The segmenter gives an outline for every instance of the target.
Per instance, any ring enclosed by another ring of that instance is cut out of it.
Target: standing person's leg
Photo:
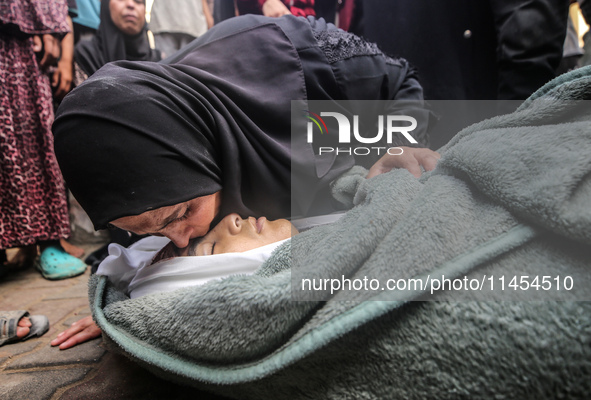
[[[52,280],[73,276],[71,266],[76,265],[75,275],[83,273],[87,266],[80,260],[67,254],[60,246],[59,239],[68,237],[70,232],[65,187],[53,149],[53,135],[51,131],[51,125],[53,121],[53,109],[51,89],[48,76],[39,68],[32,44],[32,39],[20,39],[5,37],[0,39],[0,95],[1,107],[5,109],[0,125],[0,149],[3,156],[0,161],[0,194],[2,198],[0,204],[0,248],[4,249],[24,246],[36,255],[36,245],[44,241],[51,241],[58,244],[53,254],[60,256],[48,258],[53,270]],[[39,264],[43,264],[44,256],[43,251]]]
[[[494,17],[497,35],[497,58],[499,77],[498,100],[523,100],[554,77],[562,56],[563,45],[566,33],[569,2],[565,0],[490,0],[491,6]]]

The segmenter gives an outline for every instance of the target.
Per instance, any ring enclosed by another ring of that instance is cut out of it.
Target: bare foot
[[[85,252],[85,250],[68,242],[66,239],[60,239],[60,244],[65,251],[69,254],[75,257],[79,258],[83,256]]]
[[[18,338],[22,338],[26,336],[30,332],[30,328],[32,325],[28,317],[24,317],[19,320],[19,321],[17,325],[17,336]]]

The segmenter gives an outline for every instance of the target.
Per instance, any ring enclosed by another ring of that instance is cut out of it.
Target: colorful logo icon
[[[328,133],[327,127],[325,123],[321,117],[319,115],[312,112],[308,110],[303,110],[305,111],[303,112],[308,114],[304,114],[307,118],[316,124],[316,125],[319,129],[321,134]]]

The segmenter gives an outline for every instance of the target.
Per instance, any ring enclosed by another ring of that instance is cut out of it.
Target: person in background
[[[154,35],[155,47],[162,52],[162,57],[165,58],[204,33],[213,26],[213,17],[208,4],[207,0],[155,0],[151,10],[150,29]]]
[[[584,53],[582,58],[579,61],[579,66],[591,65],[591,29],[584,34],[583,39],[584,43],[583,50]],[[578,0],[579,6],[583,17],[587,25],[591,25],[591,0]]]
[[[95,35],[100,23],[100,8],[101,0],[76,0],[77,6],[77,16],[72,18],[74,26],[74,43],[76,44],[81,40],[91,40]]]
[[[497,99],[502,100],[524,100],[545,84],[556,76],[556,70],[562,58],[564,41],[566,36],[569,5],[569,0],[490,0],[497,37],[496,43],[498,84]]]
[[[75,18],[78,14],[78,12],[76,0],[68,0],[68,5],[69,13],[67,20],[70,27],[70,32],[66,34],[60,43],[60,57],[56,66],[49,70],[53,95],[54,107],[54,112],[63,98],[73,87],[73,82],[74,70],[73,61],[75,37],[72,18]],[[83,257],[85,250],[71,243],[67,240],[62,238],[59,243],[65,251],[76,257]],[[68,206],[71,207],[71,202]]]
[[[367,40],[377,43],[384,52],[398,55],[405,58],[417,68],[425,94],[425,99],[430,100],[438,120],[431,133],[431,144],[435,149],[445,144],[458,131],[478,121],[514,111],[521,102],[554,77],[561,58],[566,29],[569,0],[450,0],[442,1],[420,0],[399,0],[395,1],[363,0],[363,35]],[[484,102],[470,100],[492,100],[489,105],[483,106]]]
[[[555,77],[556,69],[561,59],[564,40],[566,35],[569,0],[450,0],[443,2],[434,2],[427,0],[401,0],[385,2],[378,0],[364,0],[364,34],[367,39],[377,43],[385,52],[405,57],[418,69],[425,92],[425,98],[431,100],[524,100],[544,84]]]
[[[119,60],[148,61],[158,61],[162,58],[159,51],[151,48],[148,40],[145,16],[146,12],[144,0],[102,0],[101,4],[100,17],[101,22],[96,35],[89,41],[81,41],[76,45],[74,54],[75,68],[75,82],[77,86],[108,62]]]
[[[579,43],[579,39],[578,34],[574,26],[572,19],[569,14],[568,20],[567,31],[563,49],[563,56],[555,74],[560,75],[570,71],[576,69],[584,53],[584,52]]]
[[[0,274],[6,273],[6,249],[20,247],[14,260],[15,264],[30,265],[37,256],[36,266],[46,279],[64,279],[84,273],[86,267],[85,263],[64,251],[58,240],[68,238],[70,231],[65,187],[54,153],[51,126],[54,116],[51,85],[48,68],[56,65],[60,51],[60,42],[70,30],[67,20],[68,10],[65,0],[42,1],[38,0],[11,0],[0,3],[0,116],[0,151],[2,155],[0,159]]]

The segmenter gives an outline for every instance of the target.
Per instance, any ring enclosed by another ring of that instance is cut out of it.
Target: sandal
[[[69,278],[80,275],[85,272],[87,265],[81,260],[68,254],[68,253],[56,246],[49,246],[42,251],[36,263],[36,267],[41,273],[43,277],[49,280],[56,280]]]
[[[18,311],[0,311],[0,346],[15,342],[28,340],[33,337],[40,337],[49,330],[49,322],[46,316],[42,315],[38,315],[30,316],[28,312],[20,310]],[[18,322],[24,317],[28,317],[31,323],[30,332],[24,338],[17,338],[17,328]]]

